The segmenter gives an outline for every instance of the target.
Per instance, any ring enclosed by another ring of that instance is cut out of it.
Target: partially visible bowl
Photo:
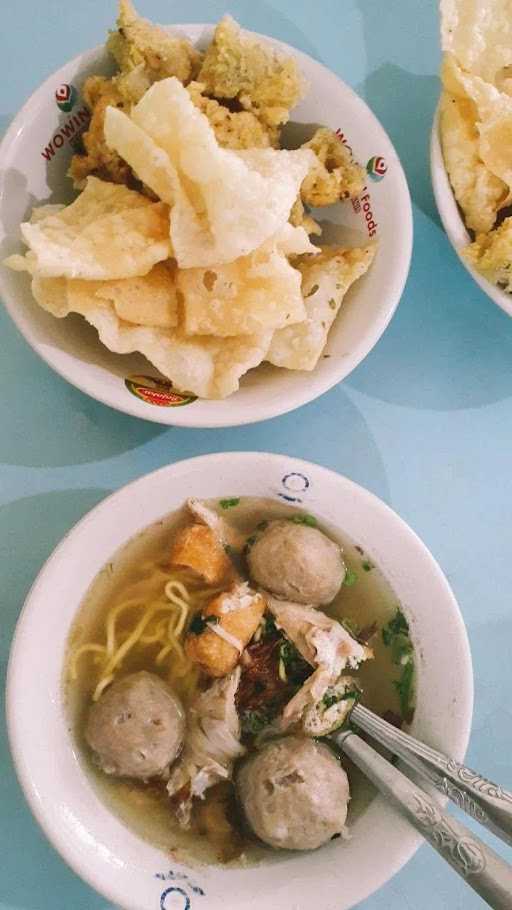
[[[34,814],[50,841],[74,870],[113,903],[128,910],[243,910],[320,907],[324,910],[347,910],[383,885],[416,851],[422,838],[378,795],[354,822],[349,842],[336,841],[310,854],[275,854],[270,861],[244,869],[205,866],[192,870],[134,836],[101,801],[82,765],[69,730],[62,689],[63,666],[68,633],[83,597],[94,577],[128,539],[181,505],[185,497],[262,496],[301,503],[326,524],[341,528],[383,571],[409,621],[417,663],[417,700],[412,734],[461,761],[467,748],[472,714],[472,668],[466,633],[457,604],[442,571],[416,535],[390,508],[361,487],[325,468],[284,456],[261,453],[228,453],[203,456],[167,466],[122,488],[86,515],[58,546],[42,570],[27,598],[15,635],[8,668],[7,701],[9,739],[19,780]]]
[[[433,190],[438,211],[444,228],[450,242],[463,265],[475,281],[487,296],[510,316],[512,316],[512,296],[487,280],[472,267],[461,254],[461,251],[471,240],[455,198],[444,163],[439,130],[439,109],[435,113],[431,136],[431,175]]]
[[[336,238],[353,246],[366,243],[371,233],[379,240],[379,251],[369,272],[349,293],[329,337],[326,353],[313,373],[293,372],[265,365],[245,376],[239,391],[224,401],[191,400],[175,394],[168,386],[151,383],[157,373],[141,355],[114,355],[99,343],[96,333],[78,316],[57,320],[34,304],[27,275],[0,268],[0,290],[10,315],[27,341],[49,366],[65,379],[94,398],[118,410],[158,423],[196,427],[231,426],[255,422],[288,412],[318,397],[344,378],[366,357],[386,328],[398,304],[409,269],[412,244],[412,219],[410,198],[402,167],[386,133],[363,101],[335,75],[312,58],[284,44],[273,41],[282,50],[295,56],[310,86],[307,96],[293,113],[294,121],[321,123],[339,131],[368,171],[368,186],[355,207],[347,203],[325,216],[343,226]],[[0,257],[21,249],[19,226],[35,203],[69,200],[71,187],[66,173],[72,150],[70,143],[83,126],[84,108],[79,92],[87,74],[109,71],[109,61],[104,47],[86,52],[65,65],[37,89],[14,120],[0,147]],[[177,28],[201,46],[212,34],[212,26],[192,25]],[[67,108],[63,113],[56,104],[55,92],[59,87],[69,90],[69,101],[57,101]]]

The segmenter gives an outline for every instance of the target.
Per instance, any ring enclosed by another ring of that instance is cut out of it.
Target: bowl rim
[[[190,469],[200,474],[205,466],[225,468],[234,458],[250,471],[251,466],[265,459],[265,470],[272,466],[311,473],[314,478],[323,478],[332,485],[344,486],[348,496],[374,511],[375,517],[381,516],[393,526],[393,536],[405,533],[409,545],[424,562],[425,577],[435,582],[442,594],[445,616],[450,619],[450,639],[455,640],[461,662],[457,669],[457,719],[460,725],[456,747],[451,750],[455,758],[462,761],[469,741],[473,708],[473,677],[471,656],[466,630],[458,604],[448,582],[436,560],[414,531],[385,503],[369,491],[334,471],[314,463],[275,453],[234,451],[197,456],[170,464],[130,482],[108,496],[83,516],[58,544],[41,569],[26,598],[12,641],[7,673],[6,704],[8,738],[18,779],[32,812],[47,838],[68,865],[85,881],[108,899],[130,910],[140,910],[128,897],[126,889],[104,876],[90,858],[81,855],[80,846],[70,841],[54,819],[50,818],[38,785],[39,765],[27,761],[25,750],[29,739],[24,732],[24,714],[27,710],[26,704],[20,709],[17,696],[26,681],[26,634],[35,613],[40,613],[47,576],[53,572],[76,537],[101,522],[103,514],[124,497],[133,496],[147,485],[158,483]],[[421,836],[411,828],[402,850],[376,879],[365,880],[365,892],[358,895],[357,902],[372,894],[394,875],[411,858],[423,841]],[[124,535],[125,543],[139,531],[132,529]]]
[[[287,43],[264,34],[243,29],[247,33],[265,41],[293,56],[300,62],[313,63],[320,76],[338,82],[346,93],[364,108],[368,121],[383,134],[394,154],[394,168],[398,191],[401,197],[400,244],[393,259],[387,296],[389,302],[386,308],[373,319],[357,347],[359,353],[347,371],[346,358],[337,358],[338,368],[321,379],[315,372],[296,371],[302,379],[292,391],[283,396],[264,396],[258,406],[248,409],[233,419],[222,415],[194,417],[194,409],[167,408],[149,408],[142,415],[129,394],[118,401],[113,396],[82,376],[76,376],[73,366],[56,362],[50,351],[34,337],[31,331],[31,322],[8,289],[4,276],[4,268],[0,268],[0,293],[6,309],[21,334],[32,349],[55,373],[85,394],[111,408],[134,417],[163,425],[209,428],[230,427],[252,424],[283,415],[315,400],[344,380],[362,363],[384,334],[400,302],[410,270],[413,246],[413,221],[411,197],[402,163],[386,130],[364,99],[335,73],[315,58]],[[0,164],[23,127],[29,111],[41,98],[45,97],[62,69],[71,65],[82,65],[105,49],[103,44],[80,53],[53,72],[35,89],[15,116],[0,143]],[[195,43],[209,30],[214,28],[214,23],[179,23],[163,27],[186,33]]]
[[[430,166],[432,186],[437,209],[445,232],[462,265],[485,294],[505,312],[512,317],[512,295],[494,285],[475,270],[461,254],[462,245],[470,241],[470,237],[466,228],[452,189],[444,162],[440,138],[440,121],[441,99],[439,99],[434,115],[430,141]]]

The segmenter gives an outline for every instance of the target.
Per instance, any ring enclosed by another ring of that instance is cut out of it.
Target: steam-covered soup
[[[266,855],[270,847],[301,850],[319,847],[333,837],[341,836],[374,796],[370,787],[333,746],[328,736],[346,722],[357,699],[398,725],[413,717],[414,662],[407,624],[385,579],[361,548],[333,527],[319,527],[315,517],[273,500],[245,497],[206,502],[193,501],[130,541],[96,577],[72,627],[65,670],[65,692],[73,730],[94,783],[104,800],[137,834],[184,862],[249,862]]]

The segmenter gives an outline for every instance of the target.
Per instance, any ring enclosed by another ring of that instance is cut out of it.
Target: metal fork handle
[[[356,705],[351,714],[351,720],[401,759],[456,805],[507,843],[512,845],[512,793],[445,755],[427,746],[408,734],[399,730],[361,705]]]
[[[362,771],[466,882],[474,890],[495,910],[512,910],[512,868],[494,851],[477,838],[471,831],[444,812],[431,798],[351,730],[337,735],[335,740],[342,750]]]

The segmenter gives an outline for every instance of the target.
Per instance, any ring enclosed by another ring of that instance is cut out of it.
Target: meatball
[[[185,713],[180,701],[167,684],[156,675],[143,671],[126,676],[112,684],[90,710],[86,725],[85,738],[93,752],[96,763],[107,774],[137,778],[144,780],[161,775],[176,758],[183,744],[185,728]]]
[[[257,584],[279,597],[303,604],[318,606],[329,604],[340,590],[346,571],[339,546],[316,528],[286,520],[277,520],[270,523],[253,544],[248,553],[248,564],[251,577]]]
[[[311,739],[293,736],[274,740],[242,765],[237,776],[237,789],[248,822],[259,838],[272,847],[296,850],[315,849],[343,831],[350,797],[347,775],[334,755],[328,747]]]

